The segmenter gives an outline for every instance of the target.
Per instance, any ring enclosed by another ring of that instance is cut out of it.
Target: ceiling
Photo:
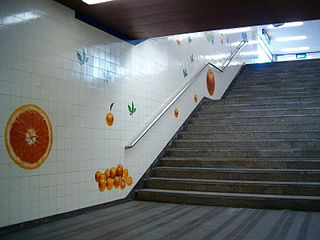
[[[305,1],[299,0],[213,0],[116,0],[109,2],[93,5],[88,5],[79,0],[55,0],[73,9],[79,14],[89,19],[91,23],[93,22],[108,29],[114,30],[124,36],[132,40],[149,38],[177,34],[238,27],[305,20],[320,19],[320,0],[309,0]]]

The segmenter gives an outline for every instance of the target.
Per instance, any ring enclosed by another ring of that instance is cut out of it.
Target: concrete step
[[[208,118],[213,117],[217,118],[228,117],[236,117],[257,116],[263,116],[284,115],[320,115],[320,107],[316,107],[312,108],[308,108],[300,109],[302,108],[281,109],[256,109],[228,111],[216,111],[204,110],[198,113],[197,116],[201,118]]]
[[[194,167],[198,168],[202,167],[207,168],[247,168],[270,169],[320,169],[320,158],[256,158],[232,158],[210,157],[165,157],[161,159],[161,166],[166,167]]]
[[[179,138],[173,141],[172,147],[167,150],[165,156],[160,159],[160,166],[152,169],[153,176],[145,181],[146,189],[136,191],[136,196],[141,200],[240,207],[292,209],[301,210],[320,210],[320,76],[320,60],[263,64],[246,66],[240,75],[234,82],[230,91],[220,101],[204,100],[199,110],[191,120],[179,134]]]
[[[299,182],[320,182],[320,170],[298,169],[256,169],[248,168],[250,169],[230,168],[205,168],[183,167],[157,167],[153,169],[155,177],[168,178],[178,178],[199,179],[222,180],[233,180],[256,181],[276,181]]]
[[[309,98],[316,97],[320,98],[320,93],[307,93],[303,92],[305,93],[296,93],[278,94],[280,95],[273,94],[269,95],[265,94],[257,94],[249,95],[251,94],[240,95],[236,95],[234,96],[228,95],[224,97],[223,101],[227,101],[231,100],[235,101],[244,100],[252,100],[252,101],[264,99],[267,100],[272,100],[277,99],[284,100],[292,98],[299,99],[307,97]]]
[[[185,127],[187,131],[196,132],[225,132],[225,133],[237,131],[241,132],[244,131],[290,131],[294,130],[298,131],[313,130],[320,130],[320,122],[288,122],[284,124],[282,123],[258,123],[260,124],[252,123],[233,123],[215,124],[217,123],[211,124],[189,124]]]
[[[310,91],[299,91],[301,92],[295,91],[280,91],[274,92],[276,91],[270,92],[265,92],[263,93],[259,92],[249,91],[246,93],[235,93],[225,96],[225,99],[245,99],[266,98],[285,97],[300,97],[309,96],[307,97],[314,96],[320,96],[320,91],[317,91],[314,90]],[[319,83],[320,85],[320,80]]]
[[[245,67],[242,72],[242,76],[249,75],[249,76],[254,75],[263,75],[267,77],[271,77],[276,76],[281,77],[289,75],[295,77],[312,76],[317,74],[320,73],[319,65],[318,67],[316,63],[315,65],[299,67],[294,67],[290,66],[286,67],[277,67],[265,68],[267,67],[259,68],[249,68]]]
[[[209,132],[207,131],[203,132],[199,132],[185,131],[180,134],[178,138],[185,140],[250,140],[273,139],[306,139],[310,138],[313,139],[320,138],[320,130],[303,130],[305,131],[297,130],[292,130],[290,131],[239,131],[227,132],[223,131],[219,132]]]
[[[258,104],[253,103],[237,104],[231,104],[217,105],[213,103],[212,104],[208,104],[204,106],[201,106],[199,113],[202,112],[231,112],[245,110],[256,110],[283,109],[295,109],[300,108],[298,109],[311,108],[319,108],[320,106],[320,101],[297,101],[293,102],[284,102],[280,103]]]
[[[287,97],[278,97],[278,96],[266,98],[261,97],[263,98],[254,97],[256,98],[236,99],[226,99],[224,98],[218,101],[210,101],[204,103],[204,106],[212,104],[214,102],[214,105],[218,106],[219,105],[224,105],[245,104],[280,104],[288,102],[312,101],[320,101],[320,96],[314,96],[304,95],[306,96],[301,96],[293,97],[295,96]]]
[[[320,151],[320,138],[316,139],[290,139],[292,140],[284,139],[272,139],[250,140],[186,140],[178,139],[174,141],[174,146],[178,148],[188,148],[207,149],[211,149],[215,150],[222,149],[240,149],[253,150],[266,149],[270,150],[277,149],[298,149],[302,150],[305,149],[310,150],[312,149]]]
[[[228,180],[218,180],[200,179],[166,178],[153,177],[148,179],[145,183],[145,187],[149,189],[161,189],[174,190],[191,191],[212,192],[216,192],[241,193],[256,194],[258,191],[260,195],[261,194],[284,195],[318,196],[320,196],[320,182],[285,182],[263,181],[250,181]]]
[[[316,70],[319,69],[319,59],[314,59],[310,60],[296,61],[278,62],[259,64],[247,64],[243,70],[247,70],[251,72],[255,72],[259,71],[264,72],[270,71],[271,73],[274,72],[287,70],[285,71],[299,71],[308,70],[308,71],[312,69]]]
[[[234,94],[238,95],[243,94],[257,94],[261,95],[270,93],[274,93],[278,95],[282,93],[307,92],[318,92],[320,88],[318,84],[309,83],[302,86],[301,87],[301,82],[300,84],[290,85],[290,86],[283,84],[274,85],[266,84],[256,84],[258,85],[250,84],[246,86],[242,85],[238,86],[236,81],[231,89],[229,89],[229,94]]]
[[[242,71],[240,77],[239,75],[239,79],[244,80],[252,78],[257,80],[258,81],[264,81],[268,80],[272,82],[276,82],[276,84],[279,80],[283,80],[294,81],[298,79],[307,80],[312,80],[316,78],[316,77],[320,75],[320,73],[319,69],[313,69],[313,71],[310,69],[303,69],[305,70],[300,69],[296,71],[291,69],[292,70],[286,70],[282,69],[284,70],[275,70],[271,72],[267,71],[268,70],[262,71]]]
[[[230,89],[230,94],[239,94],[244,93],[244,94],[253,92],[258,93],[268,93],[273,92],[277,93],[290,92],[297,92],[308,91],[306,92],[313,91],[318,91],[320,90],[320,86],[312,84],[306,85],[301,86],[301,84],[295,86],[289,85],[291,86],[285,86],[279,85],[277,86],[273,85],[267,84],[263,87],[260,85],[254,86],[256,85],[249,85],[245,87],[241,86],[234,86],[234,87]]]
[[[260,64],[254,64],[256,63],[248,64],[247,63],[246,68],[259,69],[265,69],[272,68],[270,69],[280,68],[288,66],[292,68],[293,67],[300,66],[304,68],[306,68],[310,66],[311,65],[316,65],[315,68],[320,61],[319,59],[304,59],[306,60],[289,61],[275,62],[271,62]]]
[[[264,79],[268,79],[273,82],[276,83],[278,82],[278,79],[283,79],[292,80],[301,78],[306,80],[307,79],[314,79],[314,77],[319,75],[320,73],[319,67],[315,68],[311,68],[292,70],[294,69],[265,69],[260,71],[257,69],[251,70],[247,69],[243,69],[241,73],[238,78],[242,80],[244,80],[250,78],[254,78],[258,81],[263,81]]]
[[[285,209],[319,211],[320,209],[320,197],[316,196],[305,196],[283,195],[252,194],[227,193],[204,192],[171,190],[155,189],[143,189],[135,191],[136,193],[138,200],[151,201],[177,203],[220,206],[229,207],[254,208],[279,209]]]
[[[297,70],[299,71],[304,70],[319,69],[319,59],[307,59],[309,60],[289,61],[279,62],[275,62],[260,64],[246,64],[244,70],[255,72],[256,71],[260,71],[265,72],[269,71],[271,72],[287,70],[292,70],[290,71]]]
[[[281,93],[279,92],[283,92],[287,90],[290,92],[298,91],[299,92],[304,90],[308,91],[319,90],[319,88],[318,84],[311,84],[311,83],[301,86],[301,82],[300,84],[290,85],[288,88],[288,85],[284,85],[280,84],[276,85],[265,84],[257,84],[259,85],[250,84],[247,86],[239,85],[238,87],[237,83],[234,83],[234,86],[229,90],[229,94],[251,93],[255,92],[256,93],[266,93],[275,91]]]
[[[320,75],[319,71],[313,74],[308,73],[304,73],[303,76],[300,76],[301,72],[299,74],[291,73],[287,73],[279,75],[277,74],[272,74],[268,75],[265,73],[252,73],[248,74],[242,73],[237,80],[237,82],[242,82],[240,83],[244,85],[253,84],[251,83],[257,84],[261,83],[263,84],[267,83],[274,84],[283,84],[288,83],[289,86],[292,82],[292,84],[299,83],[303,84],[304,82],[309,83],[317,83],[318,78],[319,79]]]
[[[306,81],[306,82],[310,80],[312,81],[316,79],[320,74],[320,73],[319,69],[313,69],[313,71],[309,69],[300,69],[296,71],[291,69],[290,71],[288,68],[288,71],[284,70],[275,70],[271,72],[266,71],[247,71],[245,70],[241,72],[241,74],[238,79],[244,81],[246,81],[246,79],[254,79],[257,81],[269,81],[273,83],[277,83],[282,80],[293,81],[299,80],[300,79]]]
[[[263,149],[256,150],[252,149],[219,149],[215,150],[211,149],[181,148],[170,148],[168,151],[168,156],[177,157],[212,157],[235,158],[320,158],[320,150],[294,149],[275,150]]]
[[[319,63],[315,64],[313,64],[309,66],[304,66],[302,67],[298,66],[294,68],[292,66],[284,67],[278,67],[278,66],[267,68],[269,67],[257,68],[248,68],[248,65],[246,65],[242,72],[243,75],[260,74],[264,75],[268,77],[274,75],[278,76],[279,77],[284,76],[289,74],[293,74],[294,76],[305,75],[312,75],[313,73],[318,74],[320,71],[319,67]]]
[[[320,70],[318,65],[320,64],[318,62],[317,64],[313,64],[307,67],[305,66],[301,67],[299,66],[294,69],[292,66],[284,67],[274,67],[266,68],[268,67],[258,68],[247,68],[248,64],[243,70],[242,69],[241,76],[252,76],[261,75],[265,77],[280,77],[289,76],[295,77],[304,76],[311,76],[319,74]],[[276,79],[274,78],[274,82]]]
[[[202,118],[199,116],[192,119],[192,123],[198,125],[222,124],[244,124],[253,123],[257,124],[266,123],[283,123],[284,125],[290,122],[290,123],[294,123],[298,122],[302,123],[313,122],[317,121],[318,123],[320,120],[320,115],[304,115],[300,114],[302,115],[281,115],[265,116],[261,117],[257,116],[238,117],[210,118]]]

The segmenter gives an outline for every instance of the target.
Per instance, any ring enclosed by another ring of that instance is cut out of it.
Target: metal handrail
[[[272,53],[268,47],[259,34],[258,35],[258,36],[260,40],[264,46],[265,47],[261,46],[261,44],[258,40],[258,43],[261,47],[262,49],[270,60],[272,62],[274,62],[273,58],[273,54]],[[269,55],[269,53],[271,55],[271,59]]]
[[[246,40],[241,41],[240,43],[235,50],[227,60],[226,58],[226,60],[222,66],[223,66],[223,71],[225,70],[237,54],[248,41]]]
[[[150,129],[164,114],[176,101],[197,79],[198,77],[206,67],[210,65],[212,67],[216,69],[221,72],[223,72],[230,63],[241,49],[247,41],[241,41],[241,42],[235,50],[228,59],[224,62],[223,67],[222,69],[221,69],[210,62],[205,65],[180,91],[171,101],[158,115],[148,126],[145,130],[136,137],[134,141],[132,141],[130,145],[126,145],[124,149],[129,149],[133,147]]]

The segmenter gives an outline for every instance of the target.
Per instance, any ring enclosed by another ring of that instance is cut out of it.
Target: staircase
[[[288,209],[320,211],[320,60],[307,60],[303,61],[247,65],[235,81],[227,95],[220,101],[205,100],[196,115],[179,135],[171,149],[167,150],[166,156],[159,159],[160,163],[158,167],[153,168],[153,176],[145,180],[145,188],[136,190],[137,200],[235,207],[278,209]]]

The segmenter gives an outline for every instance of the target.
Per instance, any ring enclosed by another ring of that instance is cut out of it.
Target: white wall
[[[209,60],[221,66],[234,47],[231,43],[243,40],[241,33],[225,34],[214,32],[150,39],[135,47],[75,19],[73,11],[51,0],[5,0],[1,2],[0,15],[0,200],[0,227],[61,213],[126,197],[132,186],[124,190],[116,189],[109,191],[99,192],[94,177],[95,171],[113,167],[121,162],[130,172],[135,184],[196,105],[193,100],[193,95],[197,94],[200,101],[203,96],[209,96],[206,89],[204,75],[179,99],[173,108],[178,107],[180,111],[179,117],[175,119],[171,108],[165,115],[133,149],[125,150],[124,146],[163,108],[170,98],[190,80]],[[4,139],[6,126],[9,116],[20,106],[25,104],[34,104],[40,107],[47,113],[53,127],[53,145],[48,158],[39,168],[32,170],[23,169],[13,162],[7,152]],[[226,70],[225,74],[216,73],[217,89],[213,99],[219,98],[244,61],[251,61],[251,57],[238,57],[235,63]],[[105,119],[109,106],[114,101],[113,113],[115,121],[112,127],[106,126]],[[76,53],[85,49],[90,60],[83,65],[79,64]],[[127,105],[133,101],[137,109],[133,116],[129,115]],[[112,77],[112,82],[104,82],[105,73]],[[255,32],[247,33],[250,39],[255,37]],[[188,77],[183,76],[183,68],[187,69]],[[214,39],[214,43],[208,41],[208,37]],[[189,59],[193,53],[194,63]],[[176,41],[177,37],[181,42],[179,46]],[[190,35],[193,41],[188,41]]]

